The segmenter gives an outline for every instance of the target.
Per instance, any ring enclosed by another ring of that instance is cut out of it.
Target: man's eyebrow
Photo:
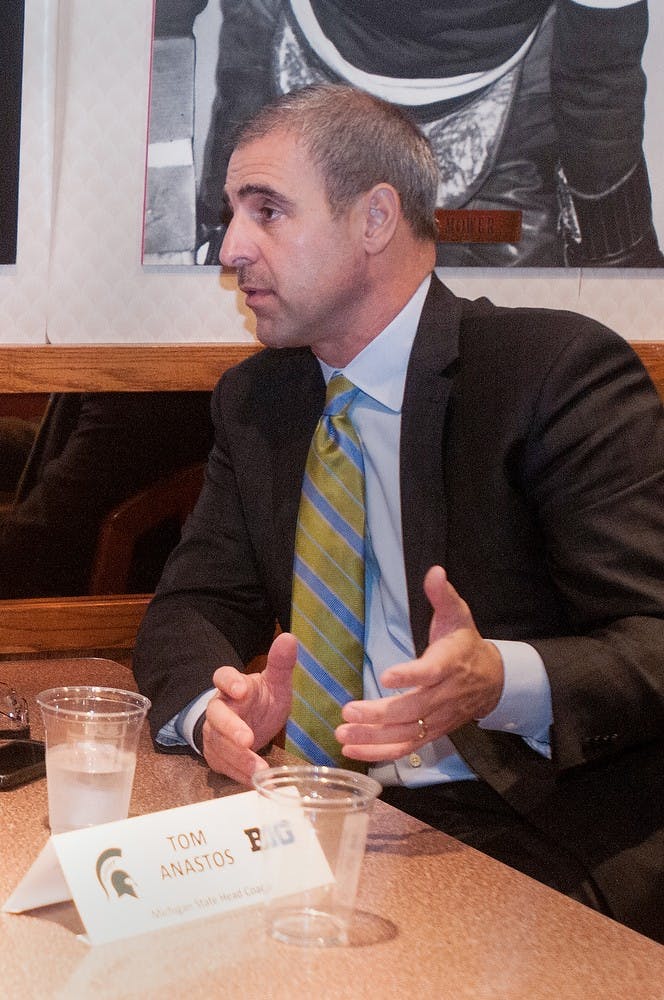
[[[253,196],[258,195],[266,197],[284,207],[292,206],[293,202],[287,196],[268,185],[247,183],[239,188],[237,192],[237,199],[242,199]],[[223,196],[224,200],[230,204],[229,193],[225,190]]]

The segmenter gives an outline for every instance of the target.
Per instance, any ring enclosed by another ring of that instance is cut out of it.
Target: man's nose
[[[245,226],[236,213],[231,219],[222,242],[219,256],[222,266],[229,268],[238,268],[255,260],[256,254],[255,248],[248,235]]]

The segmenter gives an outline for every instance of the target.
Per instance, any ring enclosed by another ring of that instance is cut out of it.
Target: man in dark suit
[[[223,376],[213,398],[215,440],[203,493],[164,574],[139,636],[134,663],[139,686],[153,699],[151,722],[156,744],[164,749],[198,748],[212,768],[245,783],[265,762],[259,753],[283,727],[291,711],[293,667],[302,641],[286,631],[272,641],[275,623],[289,629],[296,527],[305,460],[330,378],[339,371],[362,391],[348,412],[361,443],[366,477],[367,553],[365,585],[364,698],[350,700],[330,724],[348,762],[363,762],[383,782],[385,798],[437,827],[647,934],[661,937],[664,782],[664,417],[653,385],[626,341],[597,323],[573,314],[530,309],[511,310],[455,298],[434,276],[436,161],[418,129],[395,108],[351,88],[320,86],[294,93],[263,110],[243,133],[230,162],[225,190],[233,215],[222,249],[222,264],[235,269],[266,350]],[[245,674],[244,664],[268,651],[264,672]]]

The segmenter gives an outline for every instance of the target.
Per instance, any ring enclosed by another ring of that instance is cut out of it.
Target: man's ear
[[[401,215],[401,205],[398,193],[390,184],[378,184],[365,195],[365,215],[364,220],[365,230],[364,234],[366,248],[369,253],[378,253],[385,249],[393,237]]]

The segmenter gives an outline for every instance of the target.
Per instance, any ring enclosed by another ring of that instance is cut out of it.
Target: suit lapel
[[[462,303],[434,276],[424,305],[407,372],[402,414],[400,473],[403,543],[411,623],[416,651],[420,653],[426,647],[431,611],[423,592],[423,578],[428,568],[435,562],[445,563],[446,533],[445,487],[443,477],[443,427],[457,354]]]
[[[446,491],[443,451],[445,421],[459,350],[460,327],[463,311],[463,300],[457,298],[434,277],[423,310],[408,369],[402,415],[401,458],[401,494],[404,552],[411,623],[416,654],[420,655],[427,646],[431,610],[423,591],[423,577],[434,562],[445,566],[447,536]],[[490,782],[502,795],[504,783],[514,782],[512,773],[502,767],[503,762],[495,759],[494,735],[481,730],[473,722],[450,734],[455,747],[475,771]]]

